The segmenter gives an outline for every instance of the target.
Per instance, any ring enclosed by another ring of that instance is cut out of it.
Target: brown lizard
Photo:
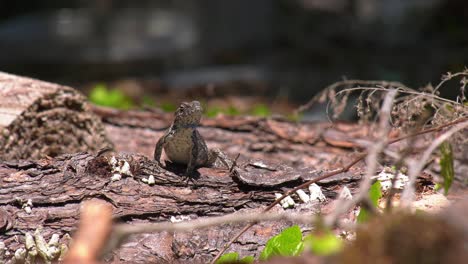
[[[176,111],[174,115],[174,120],[171,126],[161,138],[157,142],[154,152],[154,159],[161,165],[161,156],[163,148],[170,162],[187,165],[186,174],[188,176],[192,175],[196,168],[206,166],[210,166],[214,164],[218,158],[228,169],[227,156],[218,149],[209,149],[200,133],[196,129],[200,122],[203,109],[198,101],[183,102]]]

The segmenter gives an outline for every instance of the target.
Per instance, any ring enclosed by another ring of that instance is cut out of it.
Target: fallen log
[[[90,107],[84,96],[72,88],[28,78],[12,75],[0,72],[0,150],[0,160],[21,159],[36,159],[48,156],[53,157],[62,154],[83,151],[93,151],[112,146],[105,134],[100,119],[90,111]]]
[[[49,87],[26,100],[29,106],[14,115],[13,107],[1,102],[5,98],[14,102],[14,96],[1,97],[0,105],[10,117],[4,126],[5,131],[16,131],[17,138],[7,139],[0,165],[0,240],[5,246],[3,252],[0,247],[0,262],[10,260],[15,252],[25,248],[31,233],[48,241],[56,235],[60,236],[59,245],[69,245],[69,235],[73,235],[77,228],[81,203],[90,199],[98,199],[111,206],[113,221],[131,224],[176,221],[222,215],[230,213],[259,212],[275,199],[275,195],[321,175],[326,171],[341,167],[355,157],[354,150],[361,149],[373,136],[365,126],[341,123],[293,123],[285,120],[244,117],[222,117],[203,120],[200,132],[210,147],[218,147],[232,157],[242,154],[233,173],[224,168],[199,168],[196,176],[188,181],[184,174],[185,168],[170,164],[164,169],[151,159],[154,145],[170,124],[172,115],[151,112],[114,110],[89,106],[81,95],[71,89],[8,75],[1,79],[8,83],[18,83],[33,91],[31,82]],[[190,262],[205,263],[212,259],[218,250],[239,231],[242,224],[228,224],[220,226],[186,233],[147,233],[133,236],[118,249],[103,257],[106,262],[157,263]],[[319,183],[327,201],[304,202],[295,196],[296,206],[290,212],[326,212],[344,185],[353,193],[362,174],[364,164],[360,163],[351,171],[337,175]],[[260,223],[248,231],[231,249],[243,256],[257,254],[268,239],[290,224],[284,222]],[[50,134],[59,139],[67,129],[65,125],[58,125],[54,131],[47,130],[61,122],[70,123],[71,130],[76,129],[82,120],[87,120],[88,125],[82,132],[68,135],[74,143],[59,142],[67,147],[52,152],[49,147],[55,144],[44,139]],[[97,149],[109,145],[107,136],[118,153],[92,153]],[[36,116],[43,113],[52,115],[42,123]],[[422,180],[422,185],[431,185],[430,176]],[[0,90],[7,96],[13,89],[7,87]],[[19,135],[22,139],[23,146],[18,145]],[[103,119],[103,127],[96,115]],[[23,127],[35,132],[24,132]],[[42,134],[43,140],[34,140]],[[88,142],[81,146],[75,142]],[[311,226],[303,226],[303,230],[308,230]],[[40,129],[34,130],[33,125],[38,125]],[[278,205],[274,210],[283,211]]]

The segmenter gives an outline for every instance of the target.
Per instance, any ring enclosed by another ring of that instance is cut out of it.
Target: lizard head
[[[176,111],[175,114],[174,125],[179,126],[197,126],[200,122],[202,114],[203,109],[198,101],[193,101],[191,102],[183,102]]]

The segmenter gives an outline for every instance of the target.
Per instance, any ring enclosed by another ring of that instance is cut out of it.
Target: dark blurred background
[[[417,88],[430,82],[437,83],[444,72],[462,70],[468,61],[468,0],[242,0],[229,1],[209,0],[193,1],[173,0],[137,1],[123,0],[67,0],[68,7],[58,7],[64,2],[57,0],[29,1],[0,1],[0,70],[73,86],[86,90],[94,83],[100,82],[127,87],[127,93],[156,94],[191,89],[203,93],[212,93],[215,86],[221,93],[257,95],[299,103],[304,102],[327,85],[343,79],[371,79],[400,81],[411,87]],[[455,98],[459,91],[455,86],[441,90],[445,96]]]

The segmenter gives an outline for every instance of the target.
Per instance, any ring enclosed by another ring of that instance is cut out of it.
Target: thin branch
[[[231,174],[233,170],[237,165],[237,161],[240,156],[240,153],[238,153],[238,154],[234,160],[231,167],[230,167],[229,171]]]
[[[239,223],[252,222],[252,224],[265,221],[288,221],[296,223],[312,224],[316,215],[317,214],[292,214],[288,212],[277,213],[269,212],[267,213],[237,213],[216,217],[203,218],[194,220],[175,223],[166,222],[131,225],[132,224],[119,224],[114,226],[110,239],[108,239],[107,244],[102,252],[106,253],[119,246],[125,239],[131,235],[136,234],[167,231],[165,232],[189,232],[197,229],[201,229],[226,224],[235,224]]]
[[[323,92],[315,96],[305,104],[300,106],[294,111],[296,115],[297,114],[300,113],[308,109],[316,102],[318,98],[322,96],[324,92],[329,92],[327,91],[333,90],[339,87],[344,86],[364,85],[368,86],[372,85],[376,86],[379,85],[383,87],[394,87],[406,89],[411,89],[399,82],[378,81],[366,80],[344,80],[342,81],[336,82],[326,87],[323,91]]]
[[[367,167],[365,176],[356,195],[350,200],[343,199],[340,203],[338,203],[333,211],[325,220],[325,224],[332,227],[337,221],[338,217],[342,214],[346,212],[364,199],[368,194],[368,189],[370,188],[372,181],[372,176],[374,176],[377,169],[378,160],[378,156],[388,143],[388,134],[390,129],[389,124],[391,113],[391,109],[393,102],[398,90],[392,90],[387,93],[381,108],[380,116],[378,141],[374,145],[370,147],[366,160]]]
[[[432,99],[436,99],[447,103],[454,104],[455,102],[448,99],[443,98],[436,95],[417,91],[410,90],[398,89],[399,92],[402,93],[414,95],[423,96],[428,97]],[[341,91],[336,94],[337,96],[344,92],[355,91],[364,90],[383,91],[387,91],[390,89],[378,87],[356,87],[354,88],[349,88],[345,90]]]
[[[433,141],[431,145],[426,150],[418,161],[414,160],[410,160],[408,163],[409,171],[409,181],[406,187],[403,192],[401,205],[405,207],[409,206],[413,200],[414,188],[414,184],[416,180],[417,175],[419,175],[423,169],[426,163],[429,159],[433,151],[441,144],[448,139],[454,134],[459,131],[467,127],[468,127],[468,121],[458,124],[443,134]]]
[[[465,68],[465,70],[461,72],[458,72],[453,74],[449,72],[448,74],[443,76],[441,81],[434,89],[433,93],[437,92],[443,84],[452,79],[455,77],[460,76],[468,76],[468,69]]]
[[[197,229],[201,229],[226,224],[232,224],[248,222],[277,221],[281,220],[307,224],[312,224],[315,214],[292,214],[288,212],[277,213],[269,212],[267,213],[237,213],[216,217],[202,218],[194,220],[175,223],[165,222],[133,225],[129,224],[120,224],[115,226],[114,231],[123,236],[134,234],[168,231],[166,232],[189,232]]]

